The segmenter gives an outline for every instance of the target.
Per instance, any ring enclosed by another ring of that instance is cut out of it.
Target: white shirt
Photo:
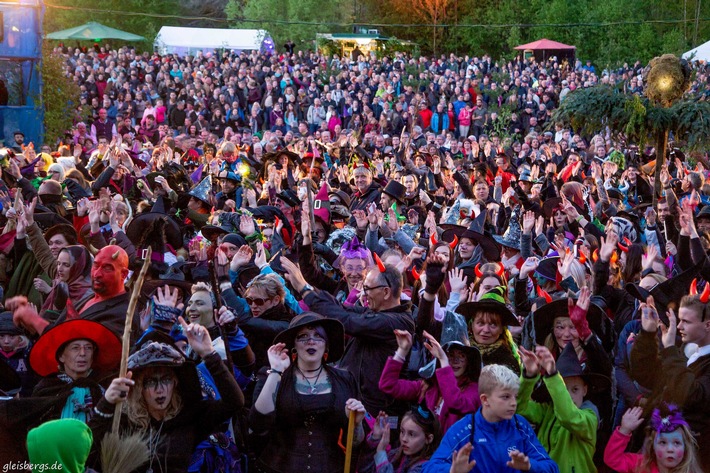
[[[689,366],[693,363],[699,358],[706,355],[710,354],[710,345],[706,345],[702,347],[699,347],[695,353],[690,356],[687,362],[687,366]]]

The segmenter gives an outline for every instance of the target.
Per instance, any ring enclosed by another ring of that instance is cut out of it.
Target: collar
[[[699,358],[710,354],[710,345],[706,345],[702,347],[699,347],[695,352],[695,353],[690,356],[687,362],[687,366],[689,366]]]

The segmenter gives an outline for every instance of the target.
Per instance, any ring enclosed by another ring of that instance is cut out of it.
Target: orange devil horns
[[[377,254],[373,252],[373,257],[377,265],[378,269],[380,273],[384,273],[386,270],[385,265]]]
[[[697,289],[697,278],[694,278],[692,282],[690,287],[690,291],[689,294],[692,295],[696,295],[698,294]]]
[[[458,239],[457,235],[454,235],[454,239],[449,244],[449,246],[451,249],[455,249],[457,245],[459,240]]]
[[[710,299],[710,283],[706,282],[706,284],[702,293],[700,296],[700,302],[704,304],[707,304],[709,299]]]
[[[538,296],[545,299],[546,303],[550,303],[552,302],[552,298],[549,293],[545,291],[539,286],[538,285],[537,292]]]
[[[477,278],[481,278],[483,275],[482,271],[480,269],[481,263],[477,263],[474,269],[475,274]]]
[[[417,267],[413,267],[411,271],[412,273],[412,275],[415,280],[419,280],[420,278],[420,272],[419,274],[416,268]]]
[[[430,237],[430,244],[433,246],[437,244],[438,242],[438,241],[435,236],[435,235],[432,234]]]

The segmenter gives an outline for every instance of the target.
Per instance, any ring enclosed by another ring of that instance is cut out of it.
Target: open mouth
[[[313,348],[310,348],[305,351],[310,355],[314,355],[317,351],[317,350]]]
[[[155,401],[157,404],[162,406],[166,401],[166,397],[162,396],[160,397],[155,398]]]

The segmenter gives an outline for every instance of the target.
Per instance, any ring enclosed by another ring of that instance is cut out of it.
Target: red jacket
[[[624,434],[617,428],[613,433],[607,444],[604,453],[604,461],[607,466],[620,473],[635,473],[643,458],[642,454],[632,453],[626,453],[625,450],[632,437]],[[646,470],[640,473],[658,473],[659,470],[654,463],[649,470]]]

